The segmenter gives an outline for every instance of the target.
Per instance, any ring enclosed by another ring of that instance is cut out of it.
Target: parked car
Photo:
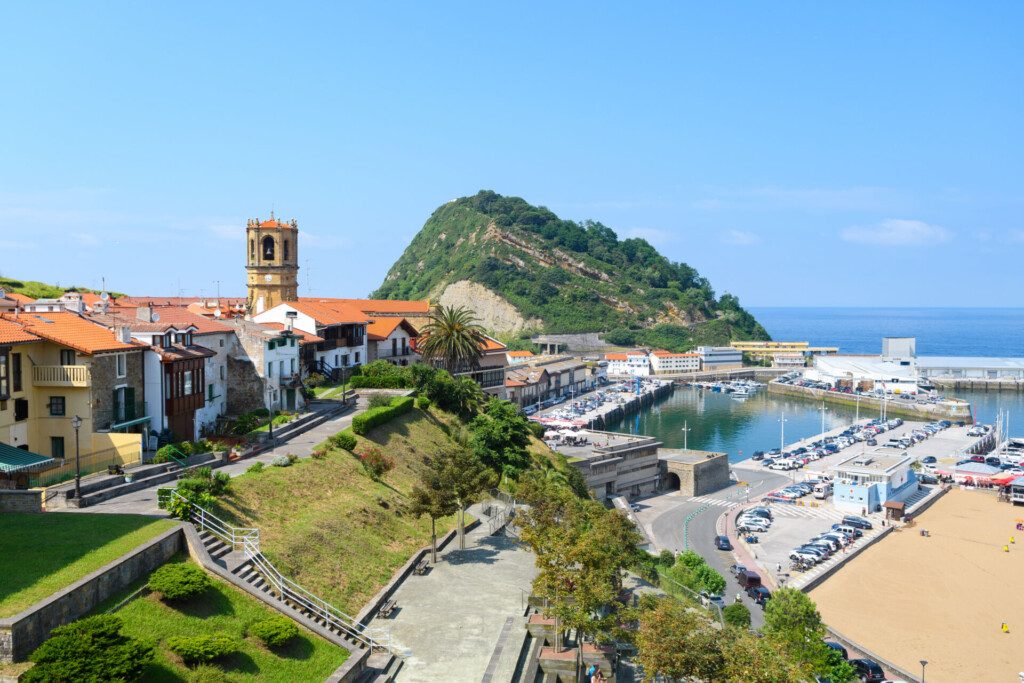
[[[728,538],[722,535],[715,536],[715,545],[718,550],[725,551],[731,551],[733,548]]]
[[[849,660],[847,649],[839,643],[832,641],[825,641],[824,644],[828,647],[835,650],[841,654],[844,660]]]
[[[767,602],[771,597],[770,591],[764,586],[759,585],[748,587],[746,590],[747,595],[751,598],[754,603],[760,605],[763,609]]]
[[[937,458],[934,456],[927,456],[923,458],[922,458],[921,462],[925,464],[932,464],[937,463]]]
[[[737,578],[740,573],[746,572],[746,566],[739,564],[734,564],[730,566],[730,573]]]
[[[848,526],[864,530],[871,530],[873,527],[870,521],[861,517],[853,515],[847,515],[842,518],[842,524]]]
[[[701,591],[699,595],[701,604],[706,607],[716,606],[719,608],[724,608],[724,600],[722,595],[710,593],[707,591]]]
[[[854,668],[856,674],[863,683],[880,683],[885,680],[885,674],[881,667],[875,661],[864,658],[849,660],[849,664]]]
[[[874,438],[870,438],[866,440],[866,445],[869,446],[877,446],[877,440]]]
[[[761,584],[761,579],[759,574],[749,569],[744,569],[744,571],[738,573],[736,578],[739,583],[740,587],[745,589],[762,585]]]

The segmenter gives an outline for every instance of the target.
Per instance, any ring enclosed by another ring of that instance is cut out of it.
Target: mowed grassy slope
[[[427,411],[416,410],[372,431],[366,438],[358,437],[357,453],[374,446],[395,461],[395,468],[385,476],[383,484],[371,481],[355,457],[346,451],[331,450],[323,460],[304,459],[287,468],[269,468],[258,474],[246,474],[233,480],[229,494],[220,503],[221,509],[238,525],[259,527],[264,551],[285,575],[353,616],[416,550],[430,544],[430,520],[426,517],[416,519],[408,513],[408,495],[424,466],[424,458],[454,444],[453,437],[463,428],[457,418],[433,407]],[[438,520],[438,536],[454,527],[454,519]]]
[[[226,673],[222,681],[273,681],[281,683],[296,681],[323,681],[348,658],[350,652],[300,628],[300,636],[284,647],[268,648],[257,639],[247,635],[250,624],[278,614],[255,599],[213,576],[212,589],[193,599],[172,605],[164,602],[155,594],[149,594],[131,601],[116,613],[124,622],[123,633],[156,644],[156,658],[144,673],[141,680],[154,683],[189,681],[189,670],[167,646],[168,639],[177,636],[227,634],[239,644],[239,651],[215,664]],[[95,613],[101,613],[118,602],[149,579],[143,581],[105,603]],[[187,561],[179,556],[174,562]]]
[[[121,515],[51,512],[42,514],[16,513],[0,513],[0,618],[14,615],[51,594],[66,587],[174,526],[174,521],[136,515]]]

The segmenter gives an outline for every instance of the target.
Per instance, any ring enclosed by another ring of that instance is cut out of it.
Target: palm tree
[[[478,366],[485,341],[483,330],[474,314],[468,308],[440,305],[431,312],[429,321],[424,327],[423,331],[426,338],[421,347],[421,354],[427,361],[440,363],[443,368],[453,373]]]

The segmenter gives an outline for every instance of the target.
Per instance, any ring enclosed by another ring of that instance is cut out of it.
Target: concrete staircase
[[[928,487],[923,487],[922,489],[914,492],[904,500],[905,507],[905,511],[909,511],[915,506],[926,498],[932,493],[932,489]]]

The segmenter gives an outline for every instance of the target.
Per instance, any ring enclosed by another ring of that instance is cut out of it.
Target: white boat
[[[731,392],[730,396],[735,399],[745,399],[749,397],[753,393],[748,389],[744,387],[737,387]]]

